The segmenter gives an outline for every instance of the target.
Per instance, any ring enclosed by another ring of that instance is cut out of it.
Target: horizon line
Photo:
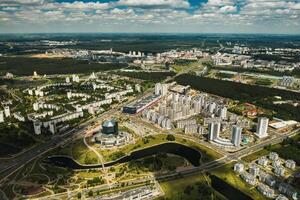
[[[244,33],[233,33],[227,32],[229,33],[223,32],[225,33],[209,32],[205,33],[193,32],[0,32],[0,35],[15,34],[15,35],[24,34],[28,35],[31,34],[136,34],[155,35],[160,35],[158,34],[165,35],[271,35],[278,36],[282,35],[291,36],[300,36],[300,33],[258,33],[254,32]]]

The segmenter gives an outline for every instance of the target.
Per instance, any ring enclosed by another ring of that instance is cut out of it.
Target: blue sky
[[[267,33],[290,34],[300,34],[300,0],[0,0],[0,33],[63,32],[115,32],[178,33]]]

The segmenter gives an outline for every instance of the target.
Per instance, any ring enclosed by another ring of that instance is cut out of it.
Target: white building
[[[296,167],[296,162],[292,160],[286,160],[285,162],[285,166],[290,169],[293,169],[293,171]]]
[[[224,120],[227,118],[227,107],[224,106],[220,108],[219,111],[219,117]]]
[[[274,152],[270,152],[269,155],[269,159],[274,161],[279,159],[279,155],[278,154]]]
[[[274,190],[267,186],[267,185],[260,183],[262,184],[257,185],[259,186],[257,187],[260,192],[265,196],[269,198],[273,198],[274,196]]]
[[[41,133],[42,122],[38,121],[35,121],[33,122],[34,126],[34,131],[36,135],[40,135]]]
[[[25,122],[25,117],[20,114],[22,113],[18,112],[17,113],[13,113],[13,117],[19,121],[21,122]]]
[[[212,141],[218,138],[219,136],[221,124],[218,122],[211,122],[208,127],[209,131],[208,133],[209,137],[208,136],[210,142],[211,141]]]
[[[141,86],[138,84],[135,85],[135,89],[139,94],[141,91]]]
[[[232,143],[235,145],[233,146],[239,147],[241,142],[242,128],[238,126],[234,125],[233,127],[232,125]]]
[[[251,165],[249,169],[249,173],[256,177],[257,176],[259,175],[260,169],[258,166],[253,164],[254,165]]]
[[[269,119],[265,117],[262,117],[258,119],[258,121],[256,133],[257,137],[262,138],[264,138],[268,136],[268,132],[267,134],[268,129],[268,125]]]
[[[277,196],[276,200],[290,200],[288,198],[281,194]]]
[[[56,123],[53,121],[49,123],[49,129],[50,133],[55,134],[57,131]]]
[[[244,165],[241,163],[236,163],[234,166],[234,171],[240,173],[242,173],[244,170]]]
[[[4,109],[5,118],[6,117],[10,117],[11,116],[10,111],[10,107],[9,106],[5,106]]]
[[[264,156],[258,159],[258,164],[264,167],[267,166],[268,162],[268,159]]]
[[[162,88],[162,84],[160,83],[156,83],[155,86],[155,95],[160,95],[161,93]]]
[[[168,84],[164,84],[158,83],[155,85],[155,94],[158,95],[166,96],[168,93]]]
[[[274,170],[275,174],[276,174],[280,176],[284,176],[285,170],[283,167],[279,166],[277,168],[276,166]]]
[[[4,121],[4,115],[3,111],[0,111],[0,123],[3,123]]]
[[[241,178],[249,184],[251,185],[255,185],[257,182],[256,176],[255,178],[253,175],[252,175],[246,172],[245,172],[241,174]]]

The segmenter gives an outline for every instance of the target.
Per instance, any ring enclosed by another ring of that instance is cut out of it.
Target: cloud
[[[0,0],[0,31],[20,30],[21,31],[26,30],[30,31],[37,30],[42,32],[44,27],[48,27],[56,31],[55,27],[60,27],[63,31],[65,26],[75,31],[81,29],[88,31],[97,31],[96,27],[101,27],[100,31],[107,30],[118,31],[135,30],[136,32],[149,30],[159,32],[164,30],[195,31],[210,30],[232,32],[244,30],[259,32],[260,28],[264,28],[268,27],[268,31],[273,32],[292,31],[290,32],[300,33],[300,2],[293,0],[209,0],[203,3],[190,4],[188,0],[116,0],[104,3],[103,1],[87,0],[83,1],[78,0],[71,2],[59,2],[56,0]],[[12,29],[14,23],[19,25]]]
[[[237,11],[237,7],[233,6],[227,6],[229,5],[225,6],[224,6],[220,8],[220,12],[225,13],[232,13]]]
[[[186,0],[119,0],[117,3],[117,5],[121,6],[138,7],[146,8],[153,7],[158,7],[162,8],[162,7],[181,8],[189,8],[190,6],[189,2]]]

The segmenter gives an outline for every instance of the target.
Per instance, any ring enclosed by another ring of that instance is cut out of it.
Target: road
[[[286,134],[278,135],[274,138],[269,140],[264,141],[258,144],[244,149],[234,153],[232,153],[221,158],[204,164],[198,167],[193,167],[195,168],[185,170],[180,172],[181,175],[186,176],[196,174],[200,172],[207,171],[209,171],[220,167],[232,162],[233,161],[241,161],[241,158],[248,155],[256,152],[262,149],[266,146],[270,145],[277,144],[283,141],[285,138],[294,136],[299,133],[300,129],[298,129]],[[162,180],[177,177],[179,173],[172,173],[174,174],[170,174],[162,176],[156,177],[158,180]]]

